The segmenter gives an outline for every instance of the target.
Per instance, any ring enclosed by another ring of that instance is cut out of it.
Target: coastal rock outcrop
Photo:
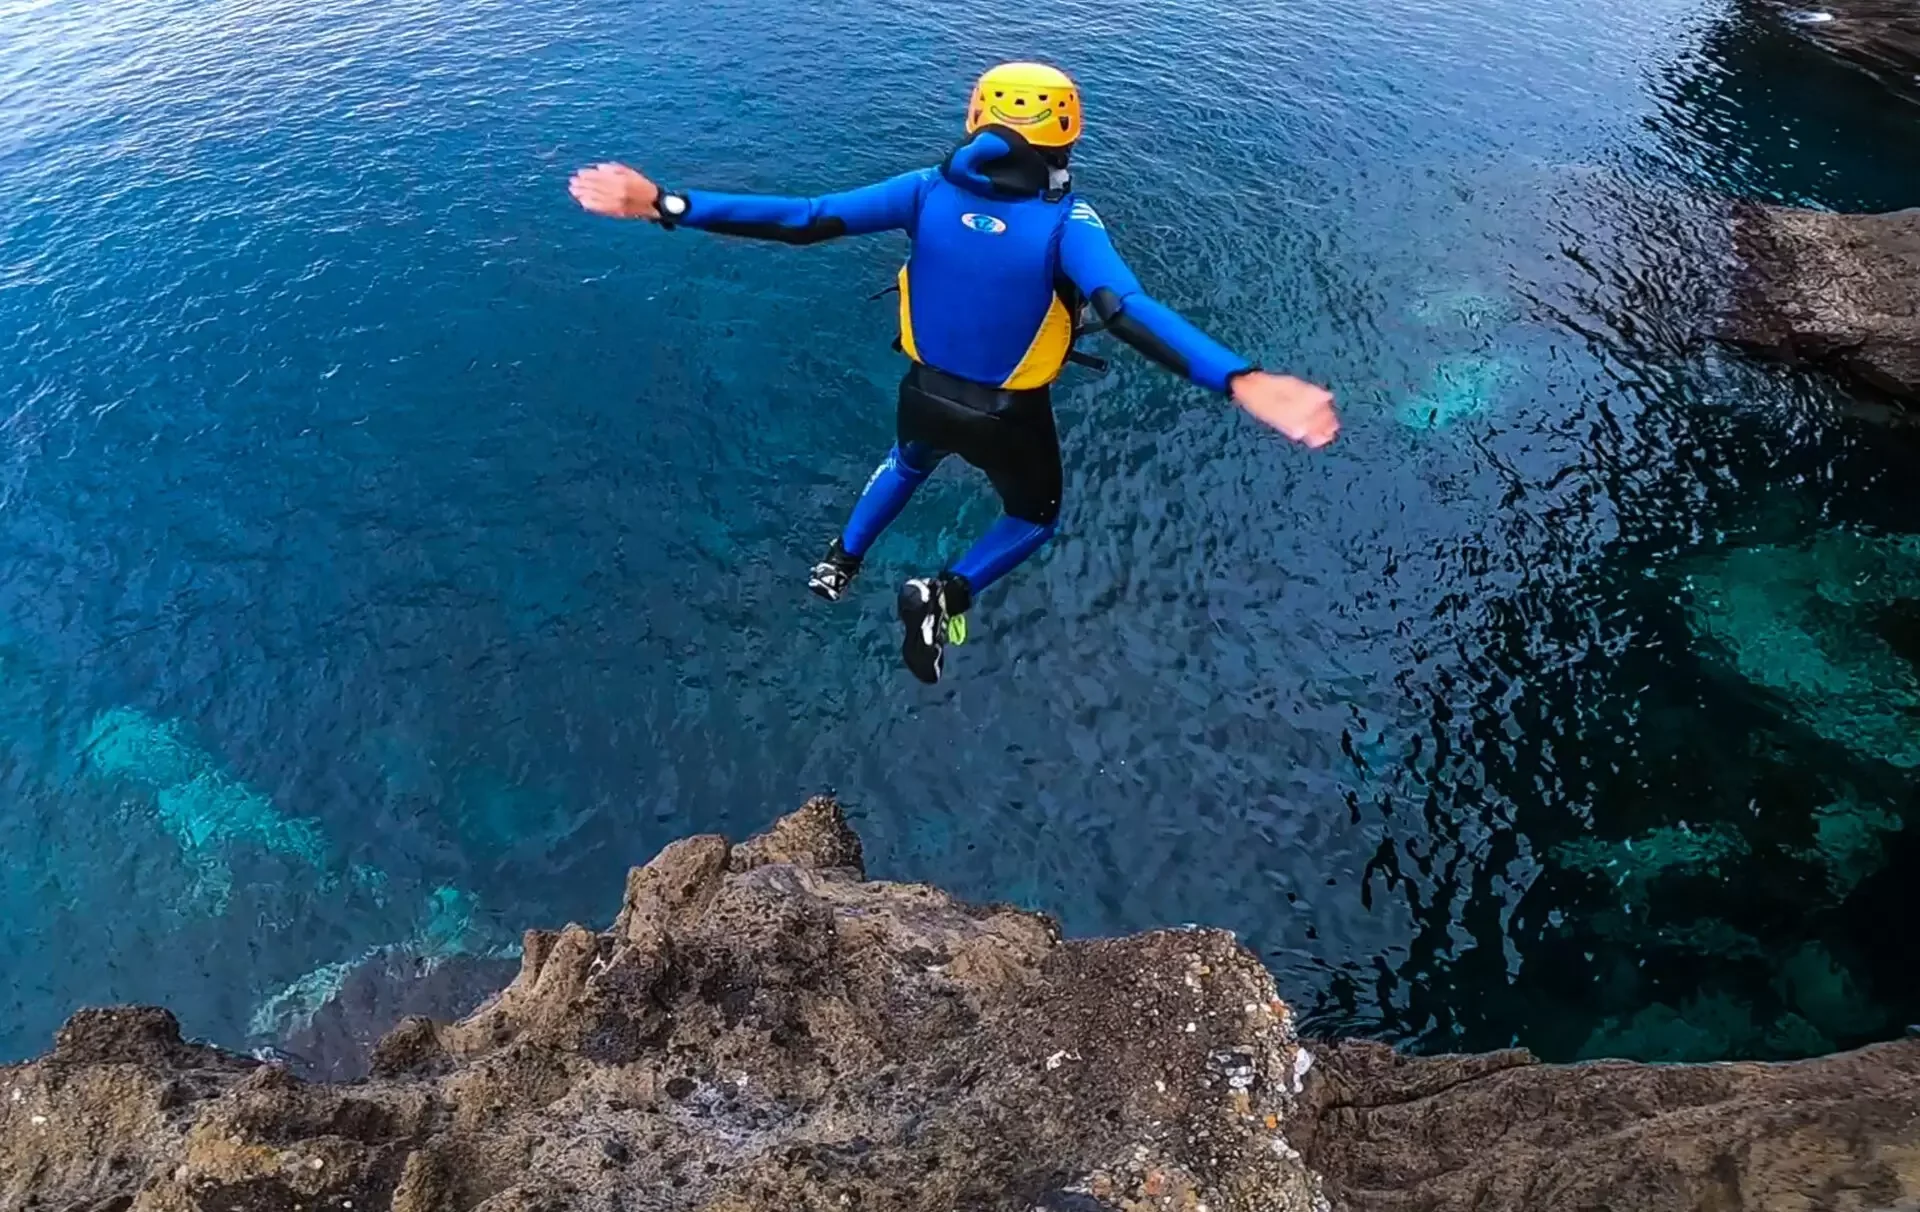
[[[1303,1210],[1321,1206],[1311,1178],[1281,1134],[1307,1061],[1266,969],[1224,931],[1162,931],[1122,939],[1065,941],[1049,919],[1016,908],[968,906],[931,887],[866,881],[858,842],[834,801],[820,798],[744,845],[709,836],[681,840],[632,873],[612,928],[528,932],[518,977],[459,1024],[407,1018],[377,1045],[368,1080],[331,1085],[182,1041],[171,1015],[150,1008],[80,1012],[48,1056],[0,1072],[0,1206],[145,1212],[392,1208],[398,1212],[689,1209],[1081,1209],[1111,1207]]]
[[[611,928],[528,932],[513,981],[458,1023],[408,1016],[378,1040],[364,1080],[329,1083],[183,1039],[172,1015],[150,1007],[79,1011],[47,1055],[0,1071],[0,1207],[89,1212],[771,1212],[918,1209],[971,1212],[1286,1212],[1546,1208],[1869,1208],[1920,1199],[1920,1042],[1781,1066],[1536,1065],[1525,1053],[1415,1060],[1367,1043],[1302,1044],[1266,968],[1226,932],[1186,928],[1104,940],[1064,940],[1049,918],[1013,907],[967,905],[934,888],[866,880],[858,841],[834,801],[822,797],[745,844],[707,835],[677,842],[631,874]],[[353,1041],[430,989],[380,995],[378,967],[340,985],[354,1012],[338,1029]],[[406,989],[422,974],[387,971]]]
[[[1757,353],[1782,360],[1827,367],[1873,389],[1910,404],[1920,400],[1920,208],[1884,214],[1844,214],[1765,206],[1746,206],[1735,217],[1735,247],[1742,266],[1721,335]]]
[[[1348,1041],[1314,1048],[1321,1061],[1288,1133],[1339,1208],[1355,1212],[1526,1212],[1547,1209],[1615,1209],[1654,1212],[1707,1209],[1854,1212],[1913,1207],[1920,1198],[1920,1043],[1903,1041],[1818,1060],[1778,1064],[1643,1065],[1618,1061],[1562,1066],[1538,1065],[1523,1050],[1466,1057],[1412,1058],[1375,1044]]]

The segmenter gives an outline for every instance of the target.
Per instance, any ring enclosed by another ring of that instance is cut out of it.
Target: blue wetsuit
[[[1216,392],[1253,367],[1146,294],[1113,246],[1097,212],[1065,186],[1065,174],[1012,131],[989,126],[940,165],[850,191],[810,199],[735,195],[696,191],[666,195],[670,224],[802,245],[844,236],[903,229],[912,240],[911,252],[899,275],[900,347],[914,362],[901,389],[898,441],[868,484],[839,540],[846,554],[859,559],[942,458],[955,452],[989,474],[1007,512],[950,570],[964,584],[955,614],[977,593],[1037,550],[1054,532],[1060,504],[1061,469],[1048,389],[1069,359],[1082,300],[1090,304],[1111,332],[1163,365]]]

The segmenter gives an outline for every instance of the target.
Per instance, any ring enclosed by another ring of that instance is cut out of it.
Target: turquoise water
[[[1200,920],[1239,929],[1317,1026],[1436,1048],[1526,1043],[1549,1055],[1789,1055],[1897,1033],[1920,1016],[1920,986],[1885,927],[1912,918],[1920,598],[1912,436],[1858,420],[1828,383],[1742,362],[1696,335],[1718,297],[1729,195],[1854,207],[1920,204],[1920,168],[1884,154],[1915,122],[1755,19],[1697,0],[1196,5],[1130,0],[969,9],[914,1],[816,7],[238,0],[0,0],[0,912],[0,1056],[34,1053],[76,1003],[165,1000],[197,1034],[240,1045],[372,947],[466,954],[503,947],[523,925],[609,918],[625,867],[693,829],[744,834],[826,786],[853,806],[876,873],[1044,907],[1084,934]],[[950,144],[970,75],[1008,55],[1055,57],[1083,79],[1091,125],[1078,180],[1157,292],[1260,360],[1329,382],[1347,423],[1330,451],[1301,452],[1127,356],[1060,392],[1069,492],[1061,539],[981,606],[947,683],[925,690],[897,669],[888,585],[953,553],[993,515],[981,483],[944,475],[885,539],[855,600],[833,610],[803,594],[804,571],[889,441],[894,377],[886,304],[867,304],[902,253],[890,239],[790,251],[591,221],[565,195],[574,166],[619,156],[675,182],[747,189],[825,190],[937,159]]]

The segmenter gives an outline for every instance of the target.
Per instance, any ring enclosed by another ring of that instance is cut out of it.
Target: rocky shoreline
[[[1724,337],[1762,356],[1829,369],[1871,391],[1910,405],[1920,401],[1920,209],[1883,214],[1848,214],[1748,205],[1735,213],[1735,249],[1743,268],[1736,281],[1733,305],[1721,331]]]
[[[612,927],[528,932],[513,982],[457,1023],[405,1016],[372,1047],[367,1078],[335,1083],[183,1040],[171,1014],[146,1008],[81,1011],[61,1031],[50,1054],[0,1073],[0,1207],[109,1212],[380,1210],[406,1212],[637,1212],[641,1210],[994,1209],[1084,1212],[1717,1207],[1881,1208],[1920,1197],[1920,1043],[1899,1043],[1824,1060],[1769,1066],[1537,1065],[1524,1052],[1414,1060],[1362,1042],[1302,1043],[1266,968],[1226,932],[1193,928],[1105,940],[1065,940],[1049,918],[1011,907],[967,905],[934,888],[866,880],[859,841],[833,800],[820,797],[749,842],[687,838],[632,873]],[[343,1045],[316,1067],[351,1070],[355,1034],[436,997],[465,996],[481,968],[448,975],[387,973],[404,992],[375,998],[350,978],[337,996],[352,1002],[314,1040]]]
[[[1734,251],[1739,263],[1730,305],[1718,324],[1719,336],[1762,357],[1829,370],[1872,394],[1909,406],[1920,402],[1920,208],[1881,214],[1854,214],[1761,205],[1741,205],[1734,215]],[[1890,107],[1920,106],[1920,6],[1904,0],[1846,0],[1803,6],[1760,0],[1758,19],[1786,21],[1807,40],[1813,54],[1831,55],[1878,81]],[[1912,108],[1913,130],[1920,137],[1920,108]]]

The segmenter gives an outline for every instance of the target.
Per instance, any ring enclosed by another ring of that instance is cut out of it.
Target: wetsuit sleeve
[[[716,233],[773,240],[802,246],[847,235],[858,235],[889,230],[911,230],[929,172],[921,170],[853,190],[811,198],[728,194],[699,190],[681,192],[686,210],[674,223]]]
[[[1231,378],[1254,368],[1249,362],[1221,345],[1169,308],[1148,296],[1114,247],[1097,213],[1087,203],[1075,200],[1060,237],[1060,262],[1062,270],[1092,305],[1108,331],[1154,361],[1200,385],[1222,393],[1228,391]]]

